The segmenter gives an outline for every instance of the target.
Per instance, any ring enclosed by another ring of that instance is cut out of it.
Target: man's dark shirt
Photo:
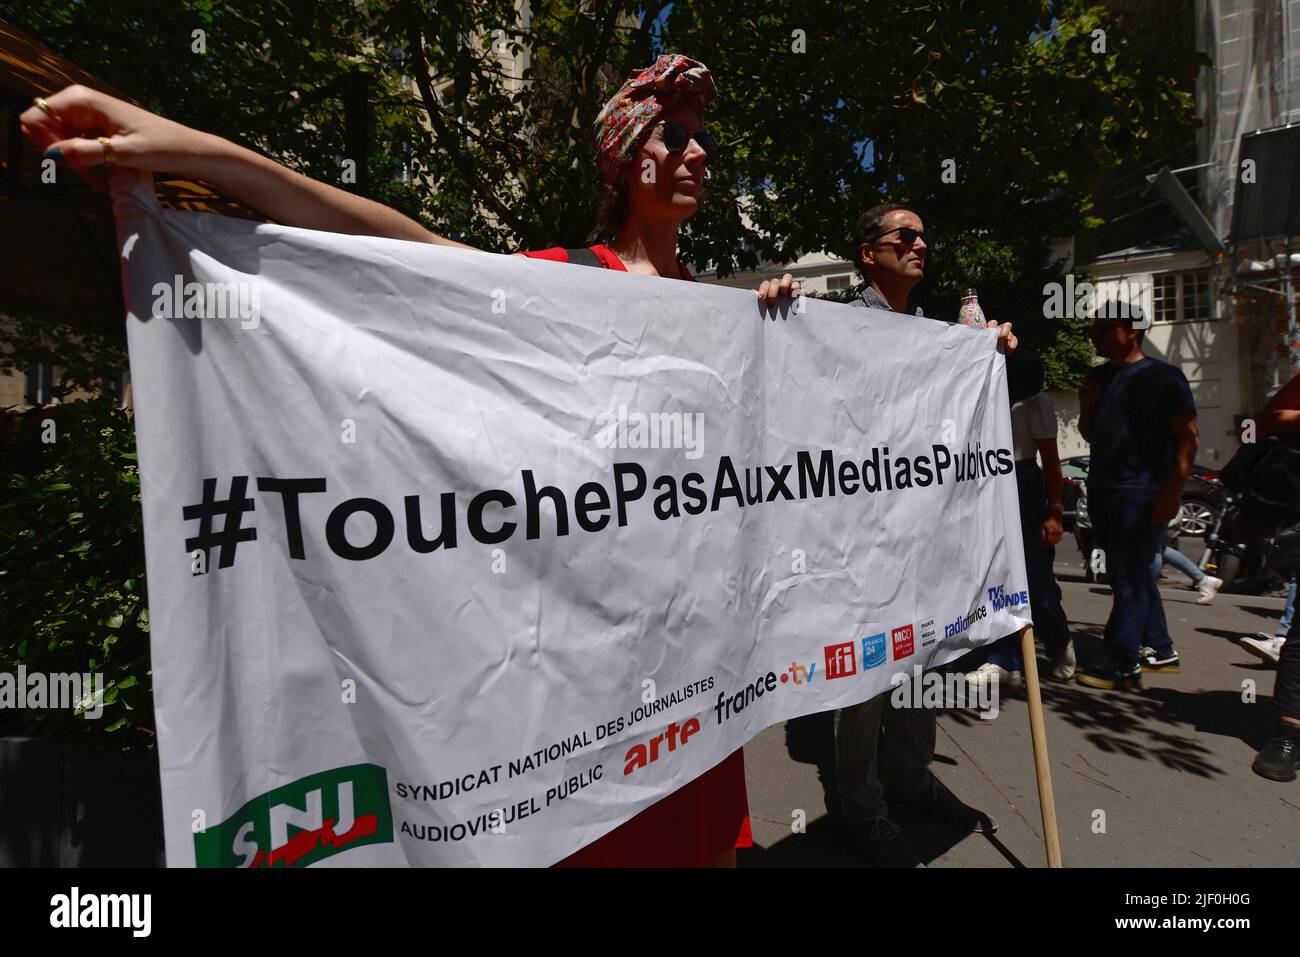
[[[1196,412],[1187,378],[1177,367],[1146,356],[1139,361],[1118,366],[1107,364],[1092,371],[1102,389],[1092,417],[1091,461],[1087,483],[1090,492],[1114,489],[1158,491],[1167,480],[1173,468],[1177,442],[1169,421],[1175,414]]]

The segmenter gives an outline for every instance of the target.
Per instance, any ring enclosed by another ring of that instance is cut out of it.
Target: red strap
[[[626,266],[614,251],[605,245],[601,244],[589,247],[601,262],[604,267],[616,271],[627,271]],[[541,250],[533,251],[522,251],[516,254],[538,259],[561,262],[569,262],[569,257],[566,248],[557,246]],[[679,259],[678,264],[681,279],[688,281],[695,281],[694,277],[684,264]]]

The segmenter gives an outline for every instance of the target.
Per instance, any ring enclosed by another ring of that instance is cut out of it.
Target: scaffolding
[[[1197,89],[1198,111],[1205,123],[1198,134],[1200,195],[1203,209],[1217,236],[1230,236],[1230,272],[1221,286],[1247,344],[1246,367],[1249,406],[1255,407],[1300,368],[1300,324],[1297,320],[1300,265],[1296,236],[1300,231],[1300,130],[1300,0],[1198,0],[1196,23],[1197,48],[1210,56],[1213,65],[1201,74]]]

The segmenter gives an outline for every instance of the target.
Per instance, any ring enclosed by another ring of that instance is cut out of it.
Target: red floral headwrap
[[[632,157],[652,128],[654,120],[664,111],[682,102],[688,102],[703,114],[707,104],[716,97],[716,88],[708,68],[698,61],[679,54],[662,54],[651,67],[635,71],[619,90],[606,104],[596,119],[595,132],[600,170],[606,181],[615,181],[620,170]]]

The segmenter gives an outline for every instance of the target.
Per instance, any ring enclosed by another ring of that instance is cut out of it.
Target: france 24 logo
[[[878,667],[885,663],[887,655],[887,647],[886,636],[883,632],[862,637],[862,667],[864,671]]]

